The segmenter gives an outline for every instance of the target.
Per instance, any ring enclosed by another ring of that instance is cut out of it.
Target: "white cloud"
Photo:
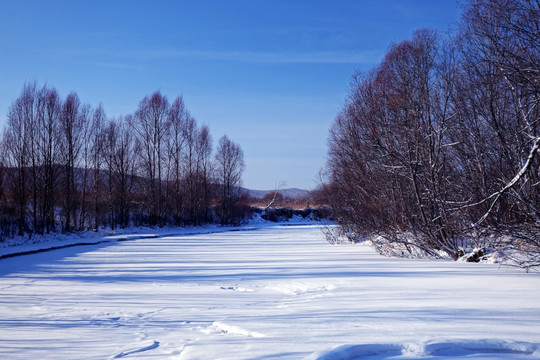
[[[174,58],[229,61],[239,62],[289,64],[370,64],[379,61],[382,56],[382,52],[369,50],[365,51],[334,52],[328,51],[307,52],[303,53],[267,52],[259,52],[247,50],[238,51],[194,50],[159,50],[151,52],[141,53],[134,55],[145,59]]]

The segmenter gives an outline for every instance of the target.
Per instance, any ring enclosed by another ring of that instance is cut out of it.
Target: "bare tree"
[[[64,197],[63,206],[63,216],[64,214],[63,230],[68,233],[78,226],[77,217],[77,211],[78,191],[76,175],[76,170],[81,164],[81,150],[86,140],[84,137],[85,134],[84,129],[87,125],[89,112],[90,110],[88,105],[81,105],[78,95],[72,91],[63,102],[60,117],[60,130],[61,138],[60,145],[61,149],[62,163],[64,168],[62,172],[64,185],[63,193]]]
[[[197,150],[197,124],[194,118],[189,115],[186,120],[184,134],[186,146],[182,164],[183,164],[183,185],[185,193],[185,208],[186,214],[185,219],[190,223],[194,223],[197,213],[197,168],[196,160],[197,158],[196,154]]]
[[[93,123],[94,118],[89,106],[83,106],[80,115],[81,119],[80,140],[80,159],[78,163],[78,173],[80,173],[80,178],[77,186],[80,193],[79,202],[79,213],[78,229],[85,229],[89,225],[88,220],[88,213],[89,197],[92,185],[90,177],[92,171],[92,167],[94,163],[92,157],[93,145],[92,143],[94,139],[93,131],[95,130]]]
[[[167,222],[177,224],[201,224],[212,220],[212,207],[215,195],[214,163],[212,159],[212,140],[208,126],[199,127],[186,108],[181,96],[169,106],[167,97],[157,92],[141,101],[135,115],[108,122],[101,104],[93,112],[89,105],[82,105],[76,93],[70,93],[63,101],[55,89],[44,86],[38,90],[36,83],[25,84],[20,95],[11,105],[6,128],[0,140],[4,155],[0,160],[0,221],[16,225],[2,226],[2,235],[11,234],[15,226],[19,234],[48,233],[58,228],[65,232],[89,228],[96,229],[102,225],[125,227],[133,224],[163,225]],[[230,171],[224,186],[228,199],[222,198],[224,221],[231,222],[230,212],[234,204],[234,191],[238,178]],[[241,155],[239,147],[225,138],[222,145],[223,160],[232,155],[234,163],[221,164],[243,170],[243,160],[226,151],[237,149]],[[57,219],[57,209],[63,210]]]
[[[470,99],[476,110],[477,120],[489,142],[477,142],[476,147],[487,149],[486,154],[479,162],[481,171],[488,174],[484,193],[463,205],[474,214],[474,228],[485,228],[510,235],[517,239],[515,245],[537,255],[533,262],[540,265],[540,161],[538,155],[540,144],[540,81],[540,43],[540,3],[536,0],[473,0],[465,10],[460,36],[460,42],[464,68],[470,76],[465,79],[471,91],[465,92],[462,98]]]
[[[110,225],[113,230],[118,224],[122,229],[130,225],[130,219],[131,205],[136,174],[136,158],[138,154],[137,144],[134,140],[132,131],[128,123],[132,120],[128,118],[128,121],[123,121],[123,119],[113,120],[109,123],[105,131],[105,141],[106,145],[104,149],[109,183],[109,197]]]
[[[195,151],[196,149],[195,182],[195,224],[199,224],[210,221],[210,209],[212,194],[211,185],[212,181],[211,177],[213,172],[211,160],[212,146],[212,140],[208,126],[202,126],[196,135]]]
[[[0,242],[4,241],[8,237],[12,236],[16,233],[15,224],[16,220],[13,215],[13,207],[8,197],[10,187],[8,181],[10,181],[7,157],[0,157]],[[0,150],[4,154],[6,154],[8,150],[4,133],[0,139]]]
[[[238,221],[236,210],[240,197],[241,181],[242,174],[245,168],[243,151],[241,150],[240,146],[231,141],[225,134],[219,141],[216,156],[215,154],[216,165],[216,178],[218,186],[219,196],[219,215],[222,225],[236,224]]]
[[[104,150],[105,142],[105,128],[107,120],[107,117],[101,103],[95,110],[93,114],[91,134],[89,140],[91,144],[89,151],[90,164],[92,175],[92,215],[93,229],[97,230],[99,226],[101,215],[100,203],[103,184],[103,180],[101,175],[103,167],[103,161],[105,158]]]
[[[151,225],[163,224],[164,218],[164,197],[163,184],[165,165],[164,157],[166,153],[166,138],[168,131],[167,117],[169,110],[168,98],[157,91],[149,97],[145,97],[140,103],[137,111],[131,122],[132,128],[139,137],[142,147],[142,163],[148,183],[147,190],[147,203],[149,214],[149,221]]]
[[[5,195],[5,180],[6,166],[4,158],[0,158],[0,216],[4,215],[4,210],[3,212],[4,206],[3,206]],[[4,136],[0,137],[0,151],[4,152],[6,150],[4,146]]]
[[[375,236],[381,252],[420,253],[438,257],[442,251],[457,259],[468,240],[485,232],[510,235],[527,250],[540,248],[540,190],[540,167],[539,74],[540,2],[533,0],[472,0],[466,7],[459,34],[442,47],[434,33],[426,30],[416,31],[412,39],[392,46],[380,66],[366,74],[355,76],[346,103],[331,129],[329,141],[329,169],[338,221],[342,224],[345,234]]]
[[[282,206],[283,198],[283,196],[280,191],[286,186],[286,182],[285,181],[281,181],[276,184],[276,185],[274,190],[263,197],[263,201],[266,203],[265,210],[267,210],[275,206]]]
[[[14,199],[17,211],[17,218],[18,234],[21,235],[30,230],[28,226],[26,217],[29,194],[28,164],[31,162],[29,145],[31,141],[31,132],[29,128],[34,115],[35,89],[35,84],[25,84],[20,96],[14,102],[10,107],[8,117],[7,126],[4,136],[5,147],[6,149],[5,159],[9,167],[12,168],[12,179]]]
[[[186,143],[186,125],[190,116],[186,108],[182,97],[180,96],[171,104],[168,115],[169,131],[167,150],[169,164],[168,168],[169,174],[167,178],[169,181],[169,193],[167,197],[173,210],[173,216],[175,224],[180,224],[182,220],[183,204],[182,177],[182,161]]]
[[[41,212],[41,218],[40,222],[42,227],[41,231],[48,233],[55,228],[55,217],[54,213],[55,201],[55,193],[57,189],[57,185],[59,173],[57,165],[60,156],[59,151],[59,126],[61,106],[61,100],[57,92],[54,88],[50,89],[45,86],[38,92],[38,112],[37,135],[33,140],[36,142],[39,154],[40,164],[38,179],[39,193],[39,208]]]
[[[448,201],[452,200],[453,189],[449,180],[453,175],[448,153],[454,144],[449,137],[448,131],[452,126],[453,115],[447,105],[449,96],[438,82],[438,38],[432,31],[422,30],[415,32],[412,40],[393,45],[380,66],[369,74],[356,78],[352,84],[349,102],[336,120],[330,134],[330,165],[333,181],[340,194],[335,200],[347,205],[337,218],[360,235],[375,232],[387,245],[394,243],[399,247],[405,247],[406,251],[419,251],[435,257],[439,250],[457,258],[460,244],[455,241],[458,229],[448,211]],[[414,234],[414,241],[408,240],[404,235],[406,231]]]
[[[30,199],[30,211],[32,218],[32,223],[31,232],[41,232],[41,227],[39,223],[38,204],[38,196],[39,192],[38,183],[38,176],[40,165],[40,158],[36,139],[38,135],[39,128],[38,124],[39,102],[37,91],[37,85],[35,82],[27,85],[23,91],[22,102],[23,100],[23,117],[27,144],[26,144],[28,159],[28,163],[25,164],[28,175],[28,180]]]

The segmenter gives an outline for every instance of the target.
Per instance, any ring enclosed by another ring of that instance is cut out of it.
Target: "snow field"
[[[535,359],[540,357],[540,276],[489,264],[384,258],[362,245],[331,246],[325,241],[318,226],[273,226],[247,231],[154,238],[68,248],[0,260],[0,359],[346,359]]]

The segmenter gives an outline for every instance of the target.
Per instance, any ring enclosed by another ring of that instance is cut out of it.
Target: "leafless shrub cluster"
[[[493,234],[506,235],[512,239],[512,245],[532,254],[540,249],[540,178],[539,167],[540,127],[539,123],[540,65],[540,3],[536,0],[472,0],[465,7],[459,30],[446,41],[431,30],[417,30],[411,39],[391,46],[381,64],[368,73],[354,75],[347,100],[330,131],[328,174],[336,220],[360,236],[370,237],[381,252],[419,254],[438,257],[443,252],[456,260],[464,247],[476,238],[470,234]]]
[[[6,128],[0,139],[1,152],[0,165],[0,237],[25,234],[94,229],[104,225],[111,228],[139,225],[161,226],[167,224],[198,224],[214,221],[212,208],[217,205],[217,215],[223,225],[237,222],[238,191],[244,166],[242,149],[225,136],[220,140],[216,155],[212,158],[212,141],[208,127],[199,126],[187,110],[182,97],[178,97],[171,103],[160,92],[144,97],[133,115],[112,119],[107,117],[101,105],[94,109],[81,103],[75,92],[62,99],[54,88],[31,83],[25,85],[20,95],[11,105]]]
[[[299,210],[303,209],[312,208],[319,208],[325,205],[317,202],[309,195],[305,196],[291,197],[284,196],[281,192],[277,191],[273,191],[268,193],[261,198],[250,197],[247,201],[254,207],[265,208],[263,209],[280,208],[286,208]]]
[[[333,245],[342,244],[356,243],[358,240],[353,237],[348,236],[343,227],[332,224],[326,223],[321,228],[323,235],[328,242]]]

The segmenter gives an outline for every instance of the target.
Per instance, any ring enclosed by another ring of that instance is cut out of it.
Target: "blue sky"
[[[459,19],[460,7],[455,0],[428,0],[296,1],[292,0],[170,1],[131,1],[97,0],[45,1],[1,0],[0,5],[0,127],[4,126],[10,104],[19,94],[25,81],[34,81],[56,87],[62,96],[76,90],[82,102],[96,106],[101,102],[110,117],[133,113],[142,97],[158,90],[172,99],[182,94],[188,108],[199,124],[208,125],[215,142],[225,133],[244,150],[247,168],[244,174],[244,186],[255,189],[271,189],[283,181],[288,187],[315,188],[318,171],[324,166],[328,131],[346,96],[350,75],[355,69],[368,70],[380,61],[391,43],[409,39],[415,29],[427,27],[446,31]]]

